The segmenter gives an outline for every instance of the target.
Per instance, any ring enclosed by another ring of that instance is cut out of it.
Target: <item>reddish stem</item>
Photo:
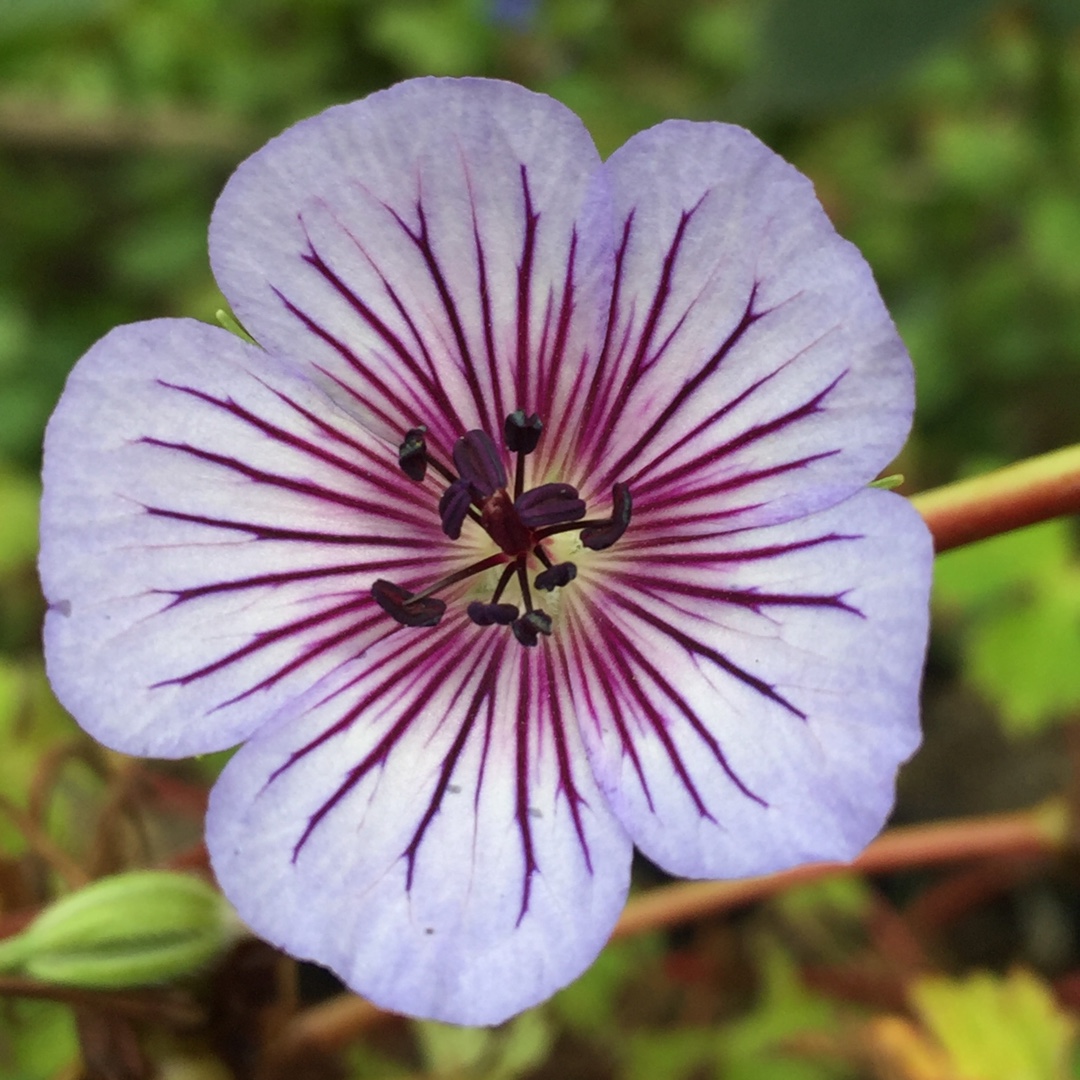
[[[978,477],[961,481],[914,496],[911,501],[929,526],[938,553],[966,544],[1051,518],[1080,512],[1080,449],[1078,445],[1026,460]]]

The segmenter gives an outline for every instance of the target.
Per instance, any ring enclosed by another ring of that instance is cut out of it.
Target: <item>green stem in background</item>
[[[911,502],[924,518],[934,538],[936,552],[940,552],[1059,516],[1080,513],[1080,444],[1023,461],[975,478],[960,481],[912,497]]]

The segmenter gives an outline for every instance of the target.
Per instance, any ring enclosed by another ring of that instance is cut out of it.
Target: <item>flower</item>
[[[300,122],[240,165],[210,221],[211,263],[222,290],[258,345],[191,320],[158,320],[114,329],[77,363],[46,433],[41,565],[48,669],[59,698],[99,741],[132,754],[179,757],[242,744],[212,791],[206,837],[220,885],[253,930],[297,956],[318,960],[384,1008],[459,1023],[494,1023],[541,1000],[582,972],[605,943],[626,898],[633,846],[675,875],[728,878],[856,854],[880,828],[891,806],[896,768],[918,745],[917,696],[927,628],[930,546],[926,529],[904,499],[866,486],[902,445],[912,416],[912,368],[861,255],[833,231],[807,180],[744,130],[717,123],[668,122],[637,135],[603,164],[581,123],[559,103],[504,82],[422,78]]]

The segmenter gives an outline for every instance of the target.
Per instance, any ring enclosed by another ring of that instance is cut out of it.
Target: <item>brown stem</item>
[[[0,795],[0,812],[6,815],[26,840],[30,847],[48,863],[64,880],[66,885],[73,889],[79,888],[89,883],[91,877],[77,862],[55,843],[44,829],[38,826],[29,814],[5,796]]]
[[[975,478],[964,480],[914,496],[911,501],[927,523],[934,538],[936,552],[940,552],[1051,518],[1080,512],[1080,444],[1023,461]]]
[[[730,881],[681,882],[656,888],[630,899],[612,935],[617,939],[697,919],[760,900],[793,886],[852,871],[878,873],[987,856],[1030,854],[1061,850],[1067,845],[1069,832],[1065,803],[1056,800],[1027,811],[892,829],[877,839],[851,864],[835,863],[809,864],[771,875]]]
[[[876,873],[991,856],[1011,856],[1062,851],[1070,837],[1066,804],[1059,799],[1026,811],[891,829],[874,842],[852,864],[818,863],[763,877],[731,881],[685,882],[657,888],[631,898],[612,936],[613,940],[676,925],[768,897],[792,886],[851,871]],[[397,1019],[358,996],[344,994],[298,1013],[284,1028],[272,1046],[271,1055],[276,1064],[302,1059],[306,1046],[328,1051],[340,1049],[369,1029]]]
[[[193,1029],[206,1022],[202,1010],[188,994],[170,989],[143,988],[130,991],[104,991],[57,985],[21,976],[0,975],[0,997],[33,998],[58,1002],[74,1007],[91,1007],[116,1012],[134,1019],[151,1019],[161,1021],[178,1028]]]

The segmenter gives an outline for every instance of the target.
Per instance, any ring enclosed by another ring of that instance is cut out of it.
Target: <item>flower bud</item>
[[[209,883],[192,876],[165,871],[139,870],[104,878],[56,901],[20,934],[0,942],[0,970],[18,970],[42,981],[87,988],[112,989],[164,982],[202,970],[243,931],[232,906]]]

